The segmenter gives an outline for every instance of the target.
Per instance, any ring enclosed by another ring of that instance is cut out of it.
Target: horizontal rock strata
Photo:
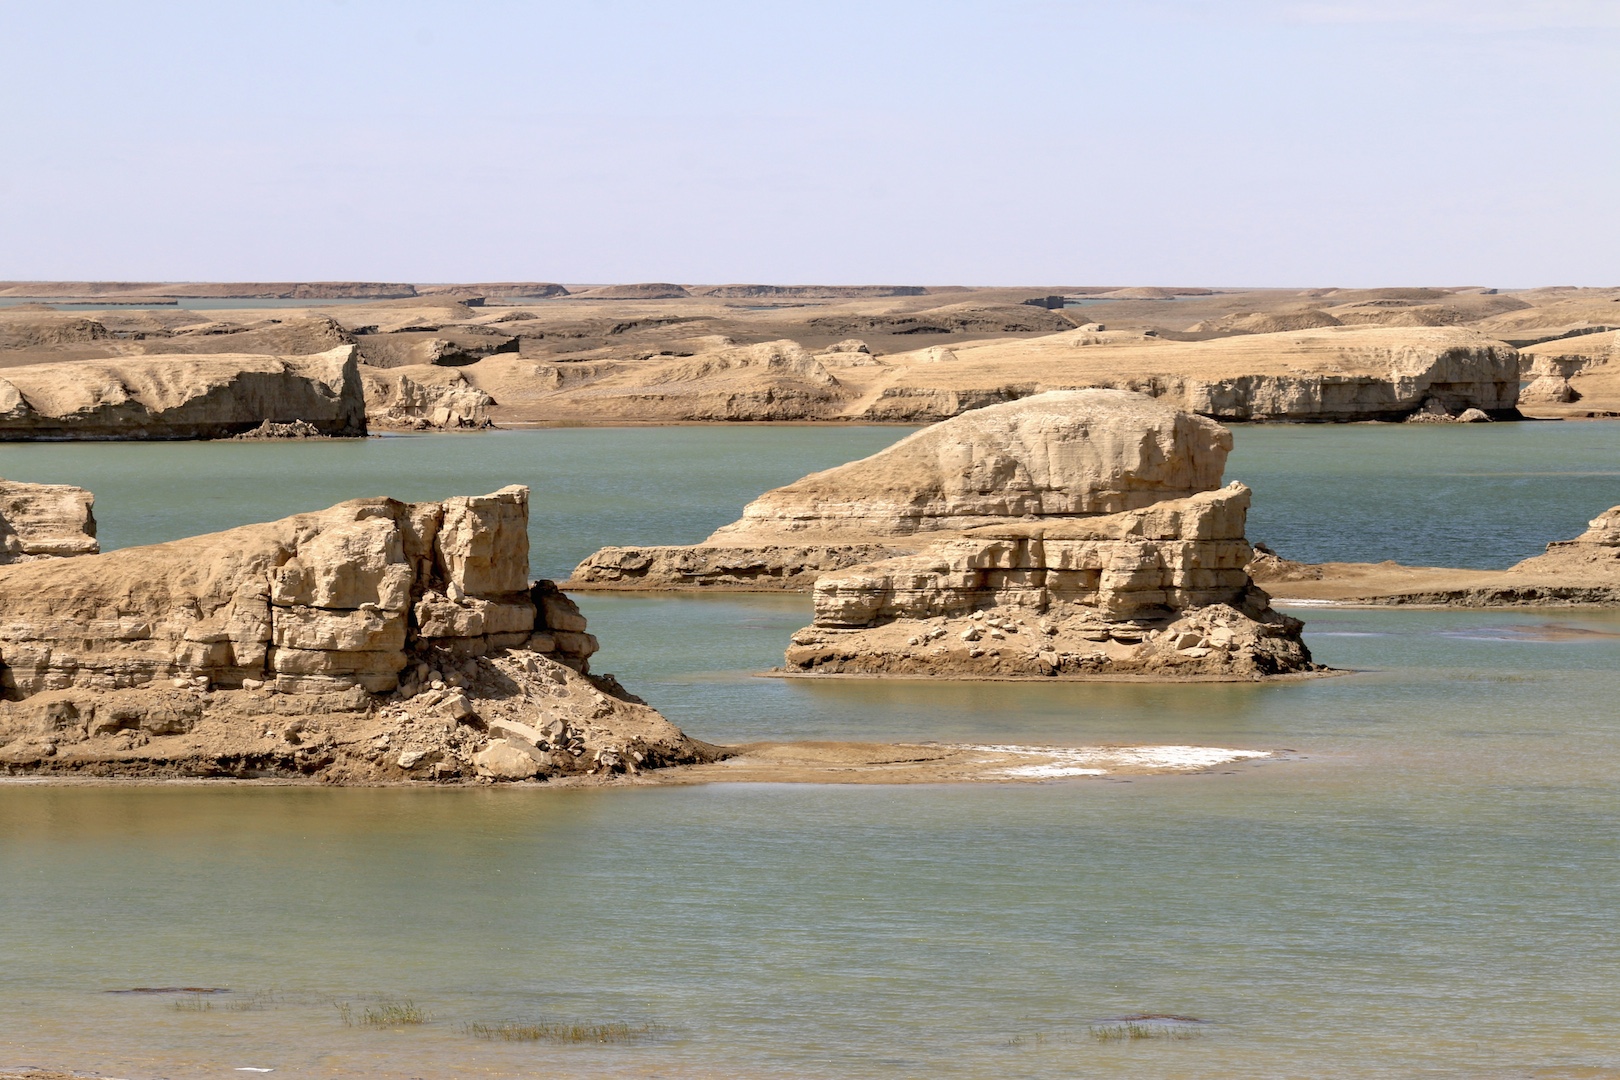
[[[68,485],[38,484],[0,480],[0,565],[46,558],[70,557],[97,553],[99,549],[93,512],[93,496],[88,490]]]
[[[326,352],[304,356],[272,356],[243,354],[143,356],[5,368],[0,376],[0,440],[45,439],[178,439],[223,438],[249,431],[268,421],[278,423],[306,422],[326,436],[362,436],[366,433],[365,402],[353,347],[345,345]]]
[[[0,709],[0,763],[15,769],[146,775],[177,771],[210,775],[315,774],[343,782],[415,778],[512,779],[577,772],[623,771],[702,756],[698,746],[610,678],[590,676],[588,659],[598,647],[577,607],[551,583],[528,581],[527,489],[513,486],[490,495],[415,504],[380,498],[356,500],[319,512],[154,546],[0,568],[0,689],[11,702]]]
[[[905,548],[875,543],[798,545],[786,543],[754,547],[722,545],[611,547],[600,549],[580,563],[568,584],[572,588],[610,591],[623,590],[709,589],[725,591],[809,591],[818,576],[831,569],[903,554]]]
[[[1225,488],[1122,513],[1035,525],[1010,523],[937,539],[921,552],[825,575],[815,583],[815,621],[795,635],[786,655],[788,670],[836,674],[945,674],[960,676],[1142,675],[1155,677],[1254,678],[1312,670],[1299,622],[1274,611],[1244,569],[1252,553],[1243,532],[1251,493],[1239,483]]]

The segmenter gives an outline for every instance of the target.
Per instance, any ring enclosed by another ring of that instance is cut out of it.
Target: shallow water
[[[330,790],[203,785],[164,788],[0,786],[0,1065],[66,1065],[129,1077],[205,1077],[252,1066],[295,1076],[437,1076],[1448,1077],[1601,1076],[1620,1069],[1620,811],[1613,789],[1620,762],[1620,614],[1302,610],[1317,658],[1357,674],[1283,685],[956,684],[758,679],[809,612],[803,596],[586,598],[602,662],[693,734],[713,740],[851,737],[1034,744],[1173,743],[1274,751],[1277,757],[1186,777],[915,787],[749,785],[617,790]],[[545,461],[576,470],[550,488],[556,510],[536,527],[550,572],[602,541],[696,539],[763,487],[887,442],[895,429],[685,429],[610,432],[548,432],[428,439],[308,447],[29,447],[31,474],[0,447],[0,475],[87,483],[112,541],[135,508],[146,539],[191,532],[197,520],[231,524],[231,480],[257,468],[248,516],[269,517],[368,490],[426,498],[545,476]],[[1293,461],[1327,476],[1344,459],[1366,460],[1371,480],[1417,484],[1413,459],[1388,456],[1362,431],[1407,438],[1406,428],[1241,429],[1232,473],[1272,492],[1274,528],[1327,549],[1344,542],[1344,487],[1271,484]],[[1497,566],[1541,545],[1513,510],[1484,495],[1512,478],[1473,474],[1436,480],[1426,516],[1370,509],[1401,556],[1450,543],[1412,527],[1467,512],[1496,514],[1473,550]],[[500,1043],[474,1038],[465,1024],[546,1019],[660,1024],[655,1040],[631,1046]],[[1535,425],[1543,456],[1595,473],[1617,429],[1604,425]],[[1193,1038],[1099,1041],[1092,1024],[1137,1012],[1199,1017]],[[432,1015],[430,1024],[389,1029],[343,1026],[341,1015],[408,999]],[[1479,443],[1412,441],[1434,472],[1465,471]],[[1587,476],[1567,480],[1576,524],[1619,500]],[[145,494],[117,457],[148,453],[175,481]],[[105,993],[138,986],[219,986],[234,992],[207,998]],[[1489,461],[1535,452],[1492,430]],[[797,440],[785,461],[772,455],[775,437]]]

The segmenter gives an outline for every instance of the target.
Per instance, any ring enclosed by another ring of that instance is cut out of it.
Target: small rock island
[[[965,413],[925,429],[866,459],[811,475],[763,495],[745,508],[741,519],[693,547],[603,549],[576,568],[572,583],[583,588],[812,588],[816,621],[795,635],[786,660],[793,673],[992,677],[1052,676],[1251,679],[1315,671],[1298,621],[1275,611],[1245,570],[1253,553],[1244,533],[1251,492],[1241,484],[1221,485],[1232,434],[1219,423],[1142,394],[1106,389],[1050,392]]]
[[[508,487],[489,495],[417,504],[378,497],[345,502],[327,510],[163,544],[93,555],[93,525],[75,517],[89,493],[43,485],[8,485],[7,520],[39,524],[13,530],[19,537],[57,535],[57,556],[22,559],[0,567],[0,768],[15,774],[72,776],[302,778],[361,784],[413,779],[452,781],[619,774],[711,759],[711,749],[692,740],[608,676],[592,676],[588,659],[598,646],[577,607],[550,582],[528,580],[528,488]],[[54,513],[23,514],[12,508],[27,488]]]

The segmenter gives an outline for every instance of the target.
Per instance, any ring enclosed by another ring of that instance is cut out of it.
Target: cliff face
[[[1178,408],[1225,421],[1310,422],[1393,421],[1424,411],[1456,415],[1473,407],[1504,419],[1517,414],[1520,355],[1504,343],[1456,328],[1327,327],[1196,342],[1149,341],[1123,334],[1085,332],[1021,342],[958,348],[955,365],[907,368],[866,405],[861,418],[897,422],[926,422],[1065,386],[1101,386],[1147,394]]]
[[[306,356],[271,356],[242,354],[146,356],[6,368],[0,379],[0,439],[184,439],[229,437],[269,422],[305,421],[327,436],[360,436],[366,433],[364,394],[352,345]]]
[[[470,385],[459,372],[425,367],[403,370],[378,370],[362,365],[361,371],[367,407],[367,420],[370,427],[415,430],[476,430],[493,426],[487,411],[496,402],[490,395]]]
[[[85,489],[67,485],[33,484],[0,479],[0,565],[36,559],[94,554],[99,551],[93,512],[93,495]]]
[[[1314,670],[1298,621],[1274,611],[1244,569],[1252,553],[1243,531],[1251,493],[1240,483],[1221,489],[1118,514],[1035,525],[1007,523],[938,539],[919,553],[824,575],[815,583],[815,623],[795,634],[786,655],[788,670],[810,673],[995,677],[1087,675],[1214,679],[1251,679]]]
[[[514,779],[571,772],[622,771],[698,757],[697,746],[608,677],[592,678],[587,661],[597,646],[576,606],[550,583],[528,581],[527,488],[511,487],[490,495],[411,504],[383,498],[350,501],[324,511],[160,545],[0,568],[0,690],[14,703],[0,708],[0,764],[24,770],[257,775],[329,773],[333,781],[488,777]]]

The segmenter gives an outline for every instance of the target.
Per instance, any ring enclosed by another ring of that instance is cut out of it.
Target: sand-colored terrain
[[[1502,416],[1515,405],[1516,385],[1538,356],[1584,355],[1595,361],[1570,377],[1580,399],[1533,404],[1536,415],[1576,416],[1620,410],[1620,387],[1603,351],[1620,319],[1620,289],[1537,289],[1514,292],[1445,288],[1243,290],[1129,287],[952,288],[661,283],[582,286],[511,282],[462,285],[304,284],[0,283],[0,299],[40,298],[0,309],[0,370],[35,364],[157,355],[309,355],[353,343],[364,373],[387,371],[394,414],[372,418],[382,426],[478,426],[486,418],[497,424],[788,421],[923,422],[1045,390],[1098,386],[1144,390],[1221,419],[1321,420],[1398,419],[1427,407],[1454,415],[1472,406]],[[192,298],[308,299],[308,305],[194,311],[181,306]],[[59,310],[66,301],[106,305],[98,310]]]

